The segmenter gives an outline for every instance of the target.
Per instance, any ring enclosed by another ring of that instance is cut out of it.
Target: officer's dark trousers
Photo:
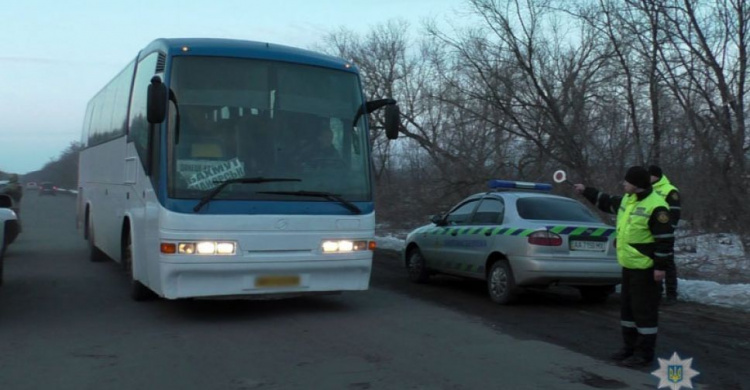
[[[667,265],[665,278],[660,290],[660,296],[663,288],[666,287],[666,296],[676,298],[677,296],[677,288],[678,286],[676,265],[674,259],[667,262]]]
[[[623,268],[622,273],[621,298],[621,323],[625,348],[638,356],[650,361],[654,358],[655,348],[658,326],[658,312],[660,288],[660,283],[654,282],[654,272],[653,268],[643,270]]]

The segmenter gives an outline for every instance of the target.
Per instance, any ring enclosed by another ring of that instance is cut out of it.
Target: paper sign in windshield
[[[181,172],[187,176],[188,188],[194,189],[205,190],[211,189],[216,187],[223,181],[230,179],[245,177],[244,163],[237,158],[226,161],[185,161],[183,166],[178,168]]]
[[[196,174],[210,169],[221,165],[226,163],[229,161],[217,160],[210,160],[188,159],[179,159],[177,162],[177,170],[186,181]]]

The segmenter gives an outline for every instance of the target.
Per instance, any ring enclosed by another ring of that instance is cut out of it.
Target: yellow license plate
[[[255,287],[259,288],[280,287],[291,287],[300,285],[300,276],[262,276],[256,278],[255,283]]]

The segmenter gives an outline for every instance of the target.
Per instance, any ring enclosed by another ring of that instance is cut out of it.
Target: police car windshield
[[[524,219],[533,220],[551,220],[564,221],[587,222],[594,222],[598,223],[602,221],[590,210],[574,200],[546,197],[525,197],[517,200],[516,204],[519,216]]]

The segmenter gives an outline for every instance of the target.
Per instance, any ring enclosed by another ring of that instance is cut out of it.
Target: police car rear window
[[[520,218],[531,220],[551,220],[564,221],[587,222],[602,222],[594,213],[584,206],[576,201],[563,199],[542,197],[526,197],[518,199],[516,205]]]

